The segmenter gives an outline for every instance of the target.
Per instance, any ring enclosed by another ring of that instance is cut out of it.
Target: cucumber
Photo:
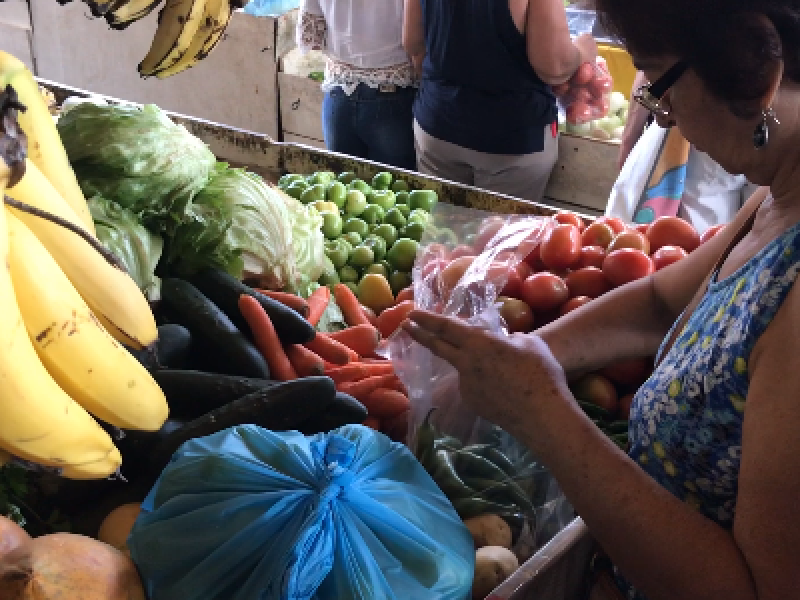
[[[230,374],[269,379],[270,374],[268,366],[264,358],[258,350],[218,307],[189,282],[174,278],[164,278],[162,282],[162,301],[174,322],[186,327],[194,338],[201,337],[211,343],[218,353],[214,353],[214,362],[220,365],[220,371]]]
[[[298,430],[306,435],[313,435],[319,433],[325,433],[342,426],[350,424],[360,424],[367,418],[368,412],[364,405],[350,395],[337,391],[334,401],[324,410],[309,418],[298,426]]]
[[[282,383],[270,380],[218,374],[200,371],[164,369],[154,372],[153,376],[166,396],[171,416],[180,419],[194,419],[249,394],[270,388]]]
[[[238,301],[240,296],[246,294],[256,298],[272,321],[275,331],[283,344],[303,344],[312,340],[315,336],[315,329],[308,321],[292,309],[271,298],[254,290],[226,272],[217,269],[205,268],[189,279],[199,290],[209,298],[243,331],[249,333],[249,329],[238,308]]]

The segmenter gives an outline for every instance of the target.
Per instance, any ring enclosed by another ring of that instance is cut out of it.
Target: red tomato
[[[594,221],[597,223],[604,223],[610,226],[614,233],[618,234],[624,231],[628,228],[623,220],[617,217],[601,216]]]
[[[616,234],[609,223],[599,223],[595,221],[587,226],[581,235],[581,241],[583,246],[597,246],[605,249],[609,246]]]
[[[713,226],[708,229],[701,235],[700,240],[701,244],[705,243],[712,238],[726,226],[723,224],[719,224],[714,226]]]
[[[630,415],[631,406],[635,395],[634,393],[623,395],[619,400],[618,416],[622,419],[629,419]]]
[[[540,256],[544,265],[550,269],[566,269],[576,264],[580,258],[581,248],[581,235],[577,226],[568,224],[559,224],[546,234],[540,248]]]
[[[570,80],[570,83],[576,86],[583,86],[587,84],[595,77],[596,73],[595,67],[592,63],[586,62],[581,65],[573,75]]]
[[[574,103],[578,102],[588,104],[592,101],[592,95],[588,87],[576,87],[571,90],[570,96],[570,100]]]
[[[521,261],[516,267],[516,269],[521,281],[523,281],[534,273],[533,269],[526,261]]]
[[[474,244],[475,250],[479,253],[483,251],[491,240],[505,224],[506,220],[501,217],[487,217],[482,224],[476,236]]]
[[[585,296],[591,298],[596,298],[610,291],[611,287],[602,270],[596,267],[586,267],[572,272],[567,275],[565,279],[571,297]]]
[[[559,316],[563,316],[572,311],[579,308],[593,299],[586,296],[577,296],[570,299],[562,305],[559,311]]]
[[[541,255],[540,250],[541,246],[537,244],[524,260],[531,267],[534,272],[539,272],[545,270],[545,267],[541,260]]]
[[[650,242],[646,236],[634,230],[626,230],[616,235],[607,249],[608,253],[621,248],[635,248],[640,250],[646,254],[650,255]]]
[[[432,243],[425,248],[423,253],[419,260],[422,264],[434,258],[447,258],[448,254],[448,250],[443,244],[437,243]]]
[[[533,275],[522,282],[522,298],[531,308],[535,313],[555,310],[569,298],[569,290],[563,279],[551,273],[544,272]]]
[[[508,328],[509,333],[521,332],[525,333],[529,332],[533,329],[534,321],[534,316],[532,311],[526,303],[518,299],[501,296],[497,299],[501,304],[500,313],[504,320]]]
[[[474,256],[464,256],[451,261],[450,260],[442,270],[439,277],[441,290],[445,298],[447,298],[463,276],[472,263],[475,258]]]
[[[602,268],[603,261],[606,255],[606,251],[600,246],[584,246],[581,251],[581,256],[577,266],[580,268],[593,267]]]
[[[618,395],[614,386],[607,378],[599,374],[593,373],[584,376],[572,384],[571,388],[577,400],[591,403],[601,407],[613,414],[616,413],[619,407]]]
[[[655,251],[651,257],[653,261],[655,270],[657,271],[687,256],[686,252],[683,248],[676,246],[663,246]]]
[[[594,110],[587,103],[581,102],[574,102],[567,107],[566,112],[566,119],[567,123],[574,125],[584,124],[594,119]]]
[[[652,250],[655,251],[666,245],[680,246],[689,253],[696,249],[700,244],[700,236],[691,224],[678,217],[670,216],[662,216],[655,220],[648,229],[647,236],[649,238]]]
[[[600,97],[607,94],[611,94],[613,90],[613,82],[611,78],[607,76],[598,74],[588,85],[588,89],[592,96],[596,97]]]
[[[501,290],[499,295],[515,298],[520,298],[522,281],[516,269],[504,264],[495,262],[488,268],[487,281],[504,281],[506,282]]]
[[[475,256],[475,249],[468,245],[463,244],[455,247],[449,254],[449,259],[452,260],[465,256]]]
[[[601,373],[612,381],[618,384],[630,386],[638,386],[645,382],[653,370],[653,359],[646,357],[642,358],[630,359],[614,363],[602,369]]]
[[[644,223],[640,224],[636,224],[634,227],[635,230],[642,234],[646,235],[650,224],[648,223]]]
[[[651,274],[654,272],[654,266],[652,260],[645,254],[639,250],[630,248],[623,248],[608,254],[604,260],[602,270],[609,282],[615,287],[623,285]]]
[[[422,268],[421,275],[424,280],[432,275],[437,275],[442,272],[449,263],[449,261],[443,258],[435,258],[426,262]]]
[[[583,220],[580,216],[574,213],[563,211],[565,212],[560,212],[553,216],[555,220],[562,224],[571,224],[576,226],[582,231],[585,227]]]

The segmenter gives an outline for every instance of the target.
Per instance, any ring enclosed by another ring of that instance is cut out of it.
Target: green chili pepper
[[[628,432],[629,424],[627,420],[618,420],[611,423],[606,427],[606,431],[610,434],[627,434]]]
[[[509,476],[513,477],[516,473],[516,469],[510,459],[502,452],[496,448],[490,446],[485,452],[480,455],[489,460]]]
[[[506,506],[476,497],[450,500],[459,515],[464,520],[485,514],[494,514],[500,516],[511,514],[517,514],[517,511],[511,510]]]
[[[508,477],[500,468],[490,461],[483,457],[463,449],[455,452],[454,451],[453,462],[458,473],[475,477],[480,477],[497,481],[502,481],[507,479]]]
[[[455,498],[467,498],[475,495],[475,491],[466,484],[464,482],[459,475],[452,461],[450,452],[446,450],[436,450],[433,455],[431,476],[440,488],[451,501]]]
[[[463,444],[457,438],[448,435],[444,435],[437,438],[434,442],[434,448],[437,449],[460,450]]]
[[[430,418],[435,409],[430,410],[422,424],[417,431],[415,446],[415,455],[420,463],[425,467],[432,456],[434,448],[434,443],[436,436],[436,432],[433,426],[430,422]]]
[[[607,421],[613,420],[611,413],[601,407],[586,401],[578,401],[578,403],[584,412],[592,419],[597,419]]]
[[[626,450],[629,442],[628,433],[622,434],[613,434],[609,435],[612,441],[618,445],[622,450]]]

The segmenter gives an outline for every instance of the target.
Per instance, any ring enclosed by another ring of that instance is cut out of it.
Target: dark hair
[[[728,103],[733,113],[742,118],[751,118],[760,112],[760,101],[768,91],[779,61],[784,60],[784,77],[795,82],[800,81],[800,0],[595,0],[596,8],[605,27],[623,42],[632,54],[641,57],[672,55],[686,60],[715,96]]]

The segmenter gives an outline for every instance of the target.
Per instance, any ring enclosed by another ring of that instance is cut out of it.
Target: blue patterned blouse
[[[773,241],[732,275],[719,282],[715,273],[703,298],[668,352],[647,382],[638,391],[632,405],[629,428],[630,456],[652,477],[671,493],[726,529],[732,529],[736,505],[741,454],[742,428],[748,390],[748,361],[754,346],[781,306],[800,271],[800,222]],[[634,600],[645,600],[618,574],[618,582],[624,594]]]

